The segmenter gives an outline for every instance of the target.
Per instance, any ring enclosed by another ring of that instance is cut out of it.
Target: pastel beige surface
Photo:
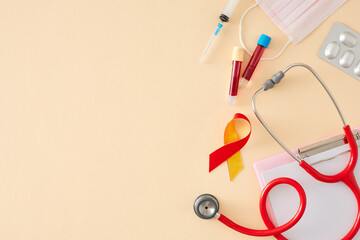
[[[250,102],[253,94],[269,76],[291,63],[302,62],[309,64],[322,76],[338,101],[347,121],[353,126],[360,126],[359,96],[360,82],[342,72],[319,58],[317,52],[334,22],[339,21],[360,33],[359,1],[350,0],[297,46],[290,45],[279,59],[260,63],[253,77],[251,86],[239,92],[239,101],[234,107],[226,103],[230,75],[232,46],[239,45],[238,26],[241,14],[255,1],[241,0],[231,20],[225,27],[204,64],[198,62],[206,44],[217,23],[217,17],[225,6],[226,0],[211,1],[171,0],[140,1],[92,0],[27,0],[5,0],[0,2],[0,202],[0,239],[14,240],[147,239],[255,239],[226,228],[215,220],[205,221],[195,216],[192,206],[194,199],[201,193],[212,193],[220,199],[221,211],[237,222],[253,228],[264,228],[258,209],[259,188],[251,163],[283,151],[265,131],[252,112]],[[291,148],[341,132],[341,122],[325,93],[309,73],[303,70],[294,70],[288,74],[287,80],[269,95],[259,97],[259,109],[269,124],[286,143]],[[247,115],[252,123],[253,132],[249,142],[242,151],[244,170],[230,183],[226,163],[212,173],[208,173],[208,154],[223,145],[223,130],[236,111]],[[278,52],[287,39],[258,7],[250,12],[244,23],[244,40],[253,50],[260,33],[272,36],[272,43],[264,55],[271,56]]]

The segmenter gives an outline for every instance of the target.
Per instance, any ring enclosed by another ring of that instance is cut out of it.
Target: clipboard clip
[[[332,149],[343,145],[347,144],[347,141],[344,133],[331,138],[318,142],[298,149],[298,154],[297,156],[301,159],[315,155]],[[335,156],[315,162],[316,163],[310,164],[312,165],[325,161],[327,161],[335,158],[340,155],[347,153],[350,150],[339,153]],[[360,140],[360,135],[359,131],[355,130],[352,131],[356,141]]]

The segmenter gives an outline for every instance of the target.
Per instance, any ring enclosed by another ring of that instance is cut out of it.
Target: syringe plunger
[[[227,22],[233,13],[233,12],[237,5],[239,1],[240,0],[229,0],[224,10],[220,16],[221,17],[219,17],[221,21],[226,22]]]

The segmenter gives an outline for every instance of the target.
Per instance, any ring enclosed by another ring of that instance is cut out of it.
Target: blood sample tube
[[[228,103],[233,106],[236,102],[237,95],[238,89],[238,83],[239,85],[241,66],[243,61],[244,55],[244,49],[239,47],[235,47],[233,48],[232,61],[232,70],[230,82],[230,88],[229,92]]]
[[[272,39],[268,36],[264,34],[262,34],[259,39],[255,50],[251,57],[251,58],[240,80],[239,85],[241,88],[246,87],[257,65],[260,60],[263,53],[268,46],[271,40]]]

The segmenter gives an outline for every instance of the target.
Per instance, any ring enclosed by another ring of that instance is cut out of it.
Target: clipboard
[[[344,183],[325,183],[318,181],[311,176],[303,169],[299,165],[288,153],[284,152],[253,163],[253,166],[261,189],[273,179],[281,177],[289,177],[299,182],[304,189],[307,197],[307,206],[304,214],[301,220],[291,229],[282,234],[287,238],[293,240],[335,240],[340,239],[345,236],[352,226],[355,220],[357,212],[357,205],[356,200],[351,191]],[[342,170],[348,162],[350,154],[350,150],[343,133],[311,144],[292,151],[322,173],[332,175]],[[281,225],[289,221],[293,217],[297,210],[299,205],[299,198],[297,192],[288,185],[279,185],[270,191],[268,201],[268,209],[271,220],[277,226]],[[360,141],[360,126],[352,130],[359,147]],[[358,183],[360,183],[360,160],[354,171]],[[360,233],[359,231],[353,240],[360,240]]]

